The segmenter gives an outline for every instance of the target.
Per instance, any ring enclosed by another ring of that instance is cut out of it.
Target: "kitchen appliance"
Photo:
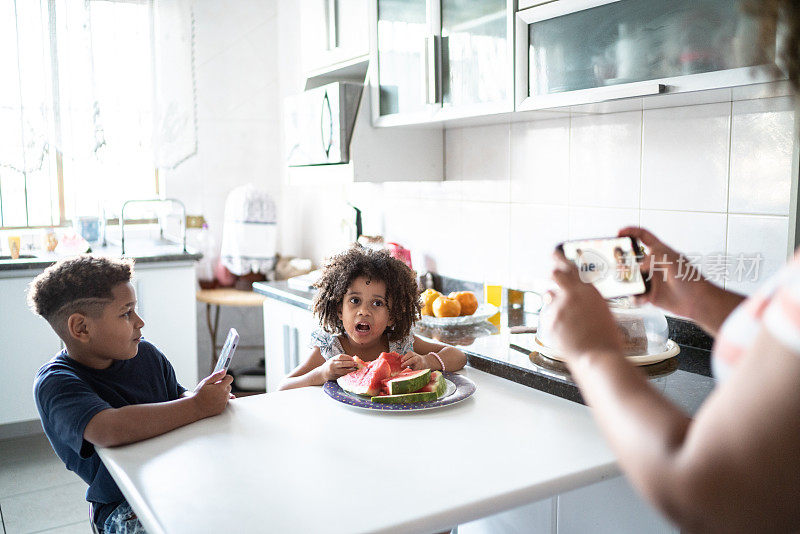
[[[285,135],[287,154],[287,162],[289,166],[300,166],[349,163],[349,145],[364,84],[349,82],[335,82],[286,98],[285,103]]]

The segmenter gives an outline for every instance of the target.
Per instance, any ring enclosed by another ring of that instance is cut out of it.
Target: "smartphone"
[[[234,353],[239,341],[239,336],[237,330],[232,327],[229,331],[224,344],[221,350],[215,367],[212,374],[222,370],[227,371],[230,365]]]
[[[642,276],[638,259],[642,257],[642,249],[636,240],[630,237],[610,237],[567,241],[556,246],[564,253],[566,258],[574,262],[578,268],[582,281],[593,284],[605,299],[627,296],[640,295],[648,291],[649,285]]]

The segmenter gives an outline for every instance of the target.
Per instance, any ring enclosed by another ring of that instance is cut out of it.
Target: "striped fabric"
[[[795,254],[795,258],[733,311],[723,324],[714,345],[712,357],[712,371],[718,380],[725,380],[750,346],[754,343],[756,337],[762,326],[785,346],[800,355],[800,251]]]

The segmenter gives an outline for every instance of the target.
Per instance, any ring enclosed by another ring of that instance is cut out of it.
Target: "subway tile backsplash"
[[[700,257],[708,273],[735,268],[736,256],[758,254],[762,257],[758,277],[760,281],[784,264],[789,254],[790,199],[794,117],[789,97],[665,108],[601,115],[574,115],[548,120],[448,129],[445,133],[445,181],[418,183],[399,190],[390,183],[344,193],[366,212],[379,213],[383,223],[380,230],[388,241],[396,240],[411,249],[416,270],[432,270],[451,277],[479,282],[492,281],[522,289],[540,289],[548,283],[553,245],[566,239],[613,235],[622,226],[639,224],[652,230],[675,249]],[[730,272],[719,283],[741,292],[750,293],[760,282],[732,280]]]

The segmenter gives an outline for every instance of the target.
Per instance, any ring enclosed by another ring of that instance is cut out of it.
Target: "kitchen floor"
[[[91,532],[88,516],[88,505],[85,500],[86,484],[75,474],[69,471],[55,454],[45,436],[41,434],[33,436],[0,441],[0,534],[29,534],[36,533],[59,534],[87,534]]]

